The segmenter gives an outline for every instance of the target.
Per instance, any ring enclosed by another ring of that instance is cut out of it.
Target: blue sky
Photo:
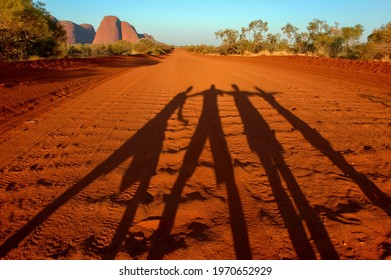
[[[365,30],[363,40],[376,28],[391,21],[391,0],[314,0],[310,1],[302,0],[237,0],[233,1],[229,0],[165,0],[161,1],[149,0],[65,0],[42,0],[46,5],[46,9],[59,20],[70,20],[76,23],[90,23],[97,29],[102,18],[106,15],[114,15],[134,25],[139,33],[148,33],[154,36],[157,40],[171,44],[179,45],[190,44],[212,44],[216,45],[220,43],[213,33],[221,29],[230,28],[239,30],[253,20],[261,19],[269,23],[269,33],[281,33],[281,27],[290,22],[304,32],[308,23],[315,18],[325,20],[331,25],[337,22],[342,26],[352,26],[356,24],[362,24]]]

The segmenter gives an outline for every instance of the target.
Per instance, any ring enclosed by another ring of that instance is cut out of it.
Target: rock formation
[[[85,24],[79,25],[73,22],[69,21],[60,21],[58,22],[62,25],[66,32],[67,38],[67,43],[70,44],[75,44],[79,43],[83,44],[90,43],[94,40],[95,34],[95,30],[92,25],[88,24]]]
[[[112,16],[105,16],[101,22],[101,23],[96,33],[95,38],[93,42],[93,44],[112,44],[119,40],[122,40],[121,22],[118,17]]]
[[[97,32],[91,24],[83,24],[79,25],[71,21],[58,21],[64,28],[66,32],[68,44],[75,44],[79,43],[84,44],[88,43],[91,44],[112,44],[120,40],[128,41],[134,43],[141,39],[145,38],[156,41],[151,35],[145,33],[143,34],[138,34],[134,26],[125,21],[120,21],[119,17],[113,16],[105,16],[101,22]]]
[[[122,40],[127,41],[134,43],[138,41],[139,39],[137,32],[134,26],[131,25],[127,22],[121,21]]]
[[[95,37],[96,33],[95,29],[94,28],[91,24],[82,24],[79,26],[83,28],[83,34],[82,38],[84,39],[85,43],[92,43]],[[84,42],[79,42],[82,43]]]
[[[143,38],[149,39],[153,40],[153,37],[150,35],[146,33],[144,33],[143,36]]]

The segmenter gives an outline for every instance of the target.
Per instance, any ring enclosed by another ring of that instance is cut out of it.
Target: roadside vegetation
[[[63,57],[82,57],[80,58],[93,57],[107,56],[126,55],[143,54],[154,55],[161,55],[169,53],[173,50],[173,46],[168,45],[154,41],[150,39],[142,39],[137,42],[133,43],[126,41],[117,41],[116,43],[108,45],[100,44],[63,44],[61,53]]]
[[[48,57],[60,55],[60,46],[66,39],[66,33],[53,17],[46,11],[42,2],[34,2],[30,0],[0,0],[0,60],[20,60],[29,57]]]
[[[48,58],[89,57],[142,54],[159,55],[171,52],[174,47],[148,39],[142,39],[135,43],[124,41],[119,41],[113,44],[109,45],[73,44],[72,45],[66,44],[66,33],[58,21],[47,12],[44,3],[39,1],[35,2],[31,0],[0,0],[0,61],[5,61]]]
[[[210,46],[206,45],[186,46],[187,51],[203,54],[234,55],[285,54],[297,54],[356,59],[373,59],[390,60],[391,48],[391,21],[373,31],[368,37],[365,43],[360,41],[364,31],[362,25],[340,27],[338,23],[330,25],[324,20],[315,19],[309,22],[305,32],[301,32],[297,27],[288,23],[280,29],[282,33],[270,34],[267,21],[257,20],[250,22],[247,27],[243,27],[239,30],[229,29],[220,30],[215,33],[216,37],[222,41],[221,46]],[[48,58],[79,57],[87,57],[142,54],[160,55],[171,52],[174,47],[148,39],[142,39],[135,43],[119,41],[114,44],[108,45],[75,44],[66,45],[66,34],[63,28],[46,10],[44,2],[29,0],[0,0],[0,61],[9,60],[18,60]]]
[[[247,27],[243,27],[239,30],[230,29],[220,30],[215,33],[217,39],[221,39],[222,43],[220,46],[200,45],[185,46],[188,51],[203,54],[234,55],[275,54],[297,54],[354,59],[374,59],[389,60],[391,52],[391,22],[376,29],[368,36],[366,43],[360,42],[364,30],[362,25],[358,24],[354,26],[340,27],[338,23],[330,25],[324,20],[315,19],[307,24],[307,32],[300,32],[297,27],[289,23],[281,28],[282,33],[273,34],[268,32],[269,30],[267,21],[257,20],[250,22]]]

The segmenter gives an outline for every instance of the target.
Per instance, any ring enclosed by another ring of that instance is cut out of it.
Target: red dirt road
[[[205,57],[176,50],[173,54],[161,58],[139,57],[108,65],[101,61],[69,71],[17,72],[19,76],[2,76],[1,87],[0,187],[0,258],[7,259],[385,259],[391,258],[391,151],[391,73],[389,64],[288,57]],[[30,101],[17,101],[32,93]],[[66,99],[51,93],[65,92]],[[27,104],[37,104],[35,108],[26,109]]]

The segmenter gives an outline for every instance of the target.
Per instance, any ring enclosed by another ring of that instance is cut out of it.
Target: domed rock
[[[76,42],[76,24],[70,21],[59,21],[59,23],[64,29],[66,33],[67,37],[67,44],[75,44]]]
[[[127,22],[121,21],[122,40],[127,41],[134,43],[138,41],[139,40],[138,35],[136,31],[134,26],[131,25]]]
[[[70,44],[74,44],[81,43],[83,44],[88,43],[92,43],[93,40],[95,36],[95,31],[92,25],[87,24],[81,25],[79,25],[71,21],[60,21],[59,24],[61,24],[66,32],[67,38],[67,43]]]
[[[118,17],[112,16],[105,16],[101,22],[101,23],[96,33],[95,38],[93,42],[93,44],[112,44],[116,42],[117,41],[122,39],[121,22]]]
[[[155,41],[154,37],[146,33],[145,33],[141,35],[143,39],[144,38],[149,39],[153,41]],[[140,34],[139,35],[140,37]]]
[[[83,43],[83,44],[87,43],[91,44],[93,41],[95,37],[96,33],[94,27],[90,24],[81,24],[80,27],[82,28],[80,33],[80,38],[77,38],[78,43]]]

